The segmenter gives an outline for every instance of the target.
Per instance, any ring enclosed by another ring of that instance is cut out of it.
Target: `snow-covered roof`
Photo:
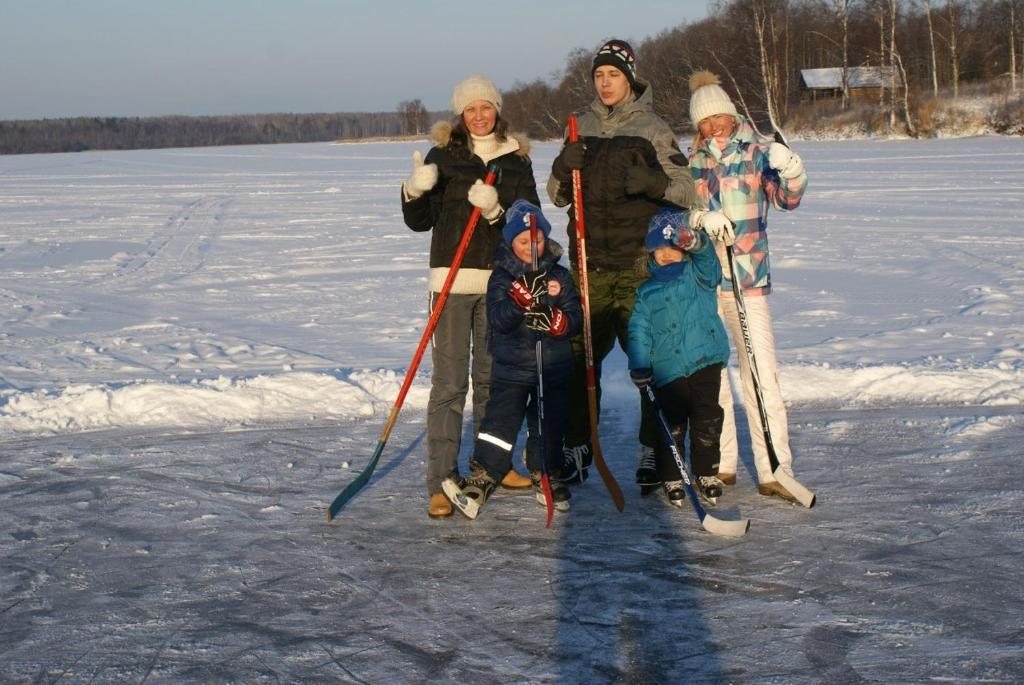
[[[849,88],[868,88],[889,87],[891,83],[890,76],[893,68],[882,66],[873,67],[850,67],[847,71]],[[838,89],[842,87],[842,68],[836,67],[834,68],[825,68],[805,69],[801,70],[801,80],[806,89]],[[897,88],[902,86],[902,80],[898,71],[895,76]]]

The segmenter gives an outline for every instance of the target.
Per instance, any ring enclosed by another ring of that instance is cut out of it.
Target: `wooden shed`
[[[876,66],[872,67],[851,67],[847,69],[847,79],[851,100],[878,99],[883,91],[889,89],[892,84],[891,76],[893,72],[890,66]],[[829,98],[840,98],[842,93],[842,67],[826,68],[804,69],[800,71],[800,88],[813,102],[820,97]],[[903,88],[903,81],[898,70],[895,74],[895,88]]]

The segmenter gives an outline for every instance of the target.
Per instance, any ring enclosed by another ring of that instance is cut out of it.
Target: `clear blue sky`
[[[515,0],[500,2],[321,0],[0,0],[0,119],[78,116],[145,116],[171,114],[224,114],[270,112],[393,111],[401,100],[420,98],[430,110],[447,108],[453,85],[472,72],[488,75],[503,89],[560,71],[572,48],[594,48],[611,35],[636,42],[683,23],[705,17],[710,0]]]

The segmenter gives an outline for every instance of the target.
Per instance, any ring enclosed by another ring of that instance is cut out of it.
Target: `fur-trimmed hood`
[[[452,142],[453,126],[451,122],[446,120],[442,120],[434,124],[431,130],[430,136],[433,142],[439,147],[446,148]],[[528,157],[531,145],[529,140],[524,133],[511,132],[506,135],[507,140],[505,144],[513,144],[509,151],[514,153],[522,157]]]

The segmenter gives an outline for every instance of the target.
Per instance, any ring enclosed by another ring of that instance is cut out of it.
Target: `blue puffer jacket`
[[[488,282],[487,309],[493,362],[491,379],[522,384],[536,383],[536,344],[538,333],[526,327],[522,309],[511,300],[508,291],[514,280],[530,270],[530,266],[516,257],[508,245],[502,242],[496,250],[493,270]],[[570,376],[573,366],[573,356],[570,338],[580,332],[582,325],[582,310],[577,292],[568,270],[557,263],[562,254],[561,246],[549,239],[544,252],[538,259],[539,268],[547,271],[548,288],[547,303],[563,311],[567,321],[567,332],[557,337],[543,333],[544,381],[547,388],[554,382],[563,382]]]
[[[716,288],[722,279],[722,272],[712,242],[701,234],[702,245],[681,262],[660,267],[650,261],[651,277],[637,289],[637,298],[630,320],[628,334],[629,369],[652,369],[655,385],[660,386],[690,375],[712,364],[727,364],[729,356],[729,345],[726,333],[717,311]]]

